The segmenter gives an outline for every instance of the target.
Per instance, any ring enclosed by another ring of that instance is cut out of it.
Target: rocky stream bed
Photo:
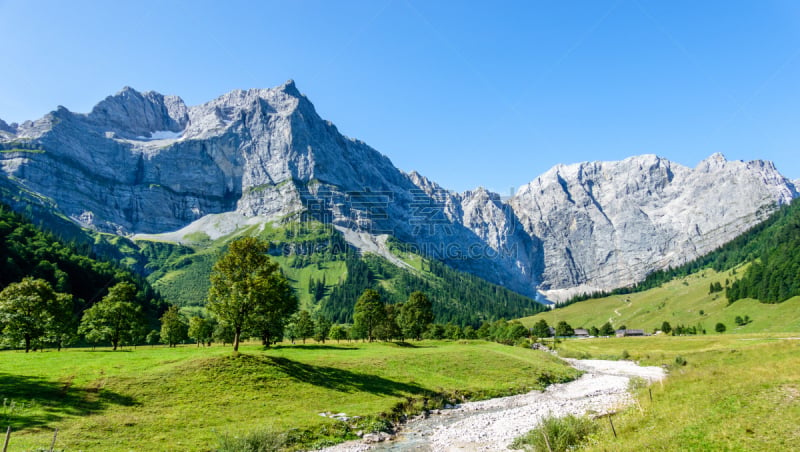
[[[665,372],[661,367],[643,367],[629,361],[583,360],[566,359],[571,365],[585,372],[579,379],[568,383],[551,385],[545,391],[535,391],[514,396],[463,403],[451,409],[439,410],[426,417],[419,416],[403,424],[395,436],[367,435],[361,440],[347,442],[323,450],[330,452],[381,451],[505,451],[513,439],[524,434],[535,427],[540,420],[548,416],[582,415],[588,412],[605,413],[631,403],[632,399],[628,390],[631,378],[638,377],[654,382],[664,378]]]

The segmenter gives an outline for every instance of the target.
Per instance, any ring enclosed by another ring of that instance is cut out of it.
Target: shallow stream
[[[656,382],[665,376],[664,370],[659,367],[642,367],[628,361],[576,360],[566,359],[570,364],[585,372],[579,379],[568,383],[551,385],[544,391],[534,391],[524,394],[475,402],[468,402],[423,419],[417,418],[404,424],[394,440],[368,444],[362,441],[352,441],[326,449],[330,452],[375,451],[492,451],[507,450],[507,446],[517,437],[534,428],[541,419],[549,415],[564,416],[570,414],[581,415],[588,412],[603,413],[617,408],[632,402],[628,389],[630,378],[637,377]]]

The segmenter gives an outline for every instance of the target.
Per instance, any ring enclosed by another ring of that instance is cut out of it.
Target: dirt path
[[[637,376],[654,382],[665,377],[664,370],[658,367],[641,367],[629,361],[578,360],[566,359],[571,365],[586,372],[581,378],[569,383],[552,385],[544,391],[535,391],[525,394],[476,402],[469,402],[424,419],[414,420],[405,424],[395,440],[374,444],[366,444],[361,441],[350,441],[324,450],[329,452],[422,450],[420,451],[505,451],[512,440],[532,429],[543,418],[549,415],[564,416],[568,414],[582,415],[588,411],[603,412],[631,403],[632,399],[627,390],[630,379]]]

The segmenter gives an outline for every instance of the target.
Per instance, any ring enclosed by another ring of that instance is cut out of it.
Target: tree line
[[[65,243],[52,234],[42,230],[6,206],[0,203],[0,288],[0,334],[6,345],[23,347],[27,350],[48,345],[59,348],[82,338],[78,331],[80,321],[87,312],[101,309],[94,307],[111,294],[116,286],[130,287],[130,301],[141,314],[141,331],[158,324],[158,318],[166,307],[159,295],[144,279],[110,262],[99,260],[93,255],[89,246],[76,243]]]
[[[419,274],[386,262],[378,257],[350,255],[345,258],[347,275],[343,282],[333,287],[328,295],[321,299],[319,312],[336,323],[352,323],[355,304],[364,291],[370,289],[378,293],[385,302],[392,304],[406,302],[413,292],[422,291],[430,299],[435,319],[442,324],[449,323],[476,328],[485,321],[491,321],[502,318],[517,318],[544,312],[547,308],[534,300],[505,288],[488,282],[476,276],[455,270],[443,263],[432,259],[422,259],[422,265],[428,274]],[[391,280],[391,290],[387,290],[381,281]]]
[[[333,299],[352,298],[339,304],[350,312],[337,318],[327,315],[324,302],[316,315],[299,309],[296,294],[277,264],[269,258],[276,252],[274,244],[251,237],[233,240],[211,269],[206,307],[208,315],[185,316],[177,306],[169,306],[146,284],[139,286],[134,276],[109,263],[92,260],[27,223],[8,209],[0,209],[0,246],[6,247],[4,264],[18,273],[2,272],[9,279],[0,295],[0,332],[5,345],[30,350],[52,345],[58,348],[78,342],[110,345],[115,350],[122,345],[165,343],[171,347],[192,338],[199,346],[214,342],[231,343],[235,351],[245,338],[258,338],[266,346],[284,339],[348,340],[464,339],[478,338],[478,318],[452,314],[477,308],[480,316],[490,316],[494,304],[511,312],[528,313],[542,308],[535,301],[451,269],[436,261],[426,261],[429,272],[448,282],[445,289],[425,278],[401,271],[376,259],[360,259],[345,252],[349,283],[333,287]],[[81,282],[97,274],[107,277],[104,288],[88,287]],[[315,299],[323,297],[325,280],[309,283]],[[400,290],[387,292],[376,282],[391,277]],[[89,302],[69,291],[80,287],[79,294],[91,297]],[[13,275],[22,279],[14,281],[7,275]]]

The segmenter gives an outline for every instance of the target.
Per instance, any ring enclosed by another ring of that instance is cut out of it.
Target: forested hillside
[[[367,289],[375,289],[389,303],[405,301],[413,291],[423,291],[432,301],[437,322],[477,326],[486,320],[521,317],[543,311],[545,307],[536,301],[467,273],[456,271],[444,264],[412,253],[401,242],[389,241],[392,252],[407,265],[401,268],[382,257],[368,254],[363,255],[347,243],[339,232],[330,225],[308,220],[280,225],[265,224],[240,230],[231,235],[213,240],[199,233],[188,245],[141,240],[135,241],[140,258],[147,261],[148,279],[168,301],[184,306],[204,306],[211,267],[232,238],[252,234],[270,243],[270,254],[279,264],[299,296],[301,308],[321,314],[336,323],[351,323],[355,301]]]
[[[423,292],[432,299],[435,318],[437,323],[452,323],[462,326],[470,325],[476,328],[484,321],[516,318],[547,310],[545,306],[533,300],[469,274],[456,271],[441,262],[424,259],[420,261],[421,270],[414,271],[396,266],[377,256],[347,258],[347,277],[343,283],[332,288],[330,295],[324,298],[320,306],[320,312],[337,323],[352,323],[353,308],[359,295],[366,289],[376,289],[389,303],[404,302],[414,290]]]
[[[161,313],[163,302],[147,281],[128,270],[116,264],[96,259],[89,245],[78,245],[65,243],[50,233],[44,231],[4,205],[0,204],[0,289],[28,277],[42,279],[50,283],[55,291],[70,294],[75,298],[75,314],[78,315],[105,296],[109,288],[120,282],[127,281],[134,283],[138,287],[137,302],[142,306],[149,321],[155,324]]]
[[[779,216],[773,225],[766,229],[752,242],[756,245],[752,251],[756,258],[749,267],[742,278],[733,282],[725,292],[730,303],[743,298],[753,298],[765,303],[780,303],[800,294],[800,202],[795,201],[791,206],[781,211]]]

